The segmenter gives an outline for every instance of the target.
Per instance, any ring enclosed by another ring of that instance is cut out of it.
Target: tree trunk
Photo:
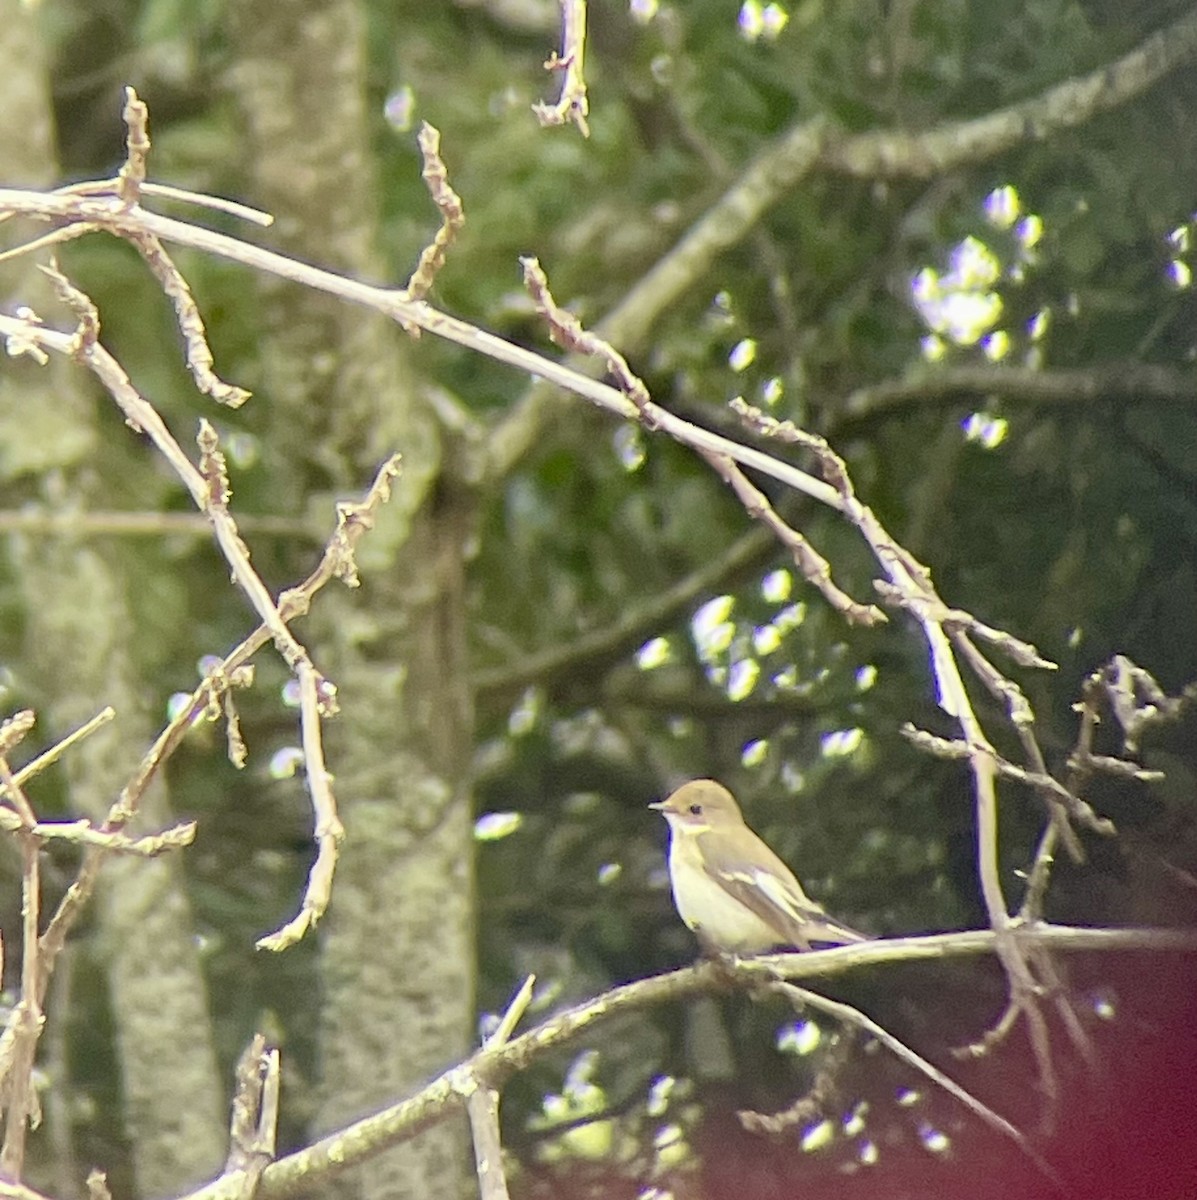
[[[264,387],[253,402],[269,408],[269,455],[280,483],[277,494],[331,519],[333,497],[360,494],[388,453],[402,451],[405,465],[394,496],[359,554],[364,586],[356,592],[325,590],[305,628],[316,662],[338,686],[342,712],[327,728],[327,749],[347,834],[321,943],[324,995],[320,1129],[330,1128],[401,1097],[467,1051],[473,1010],[472,841],[467,782],[472,716],[464,663],[463,545],[471,522],[466,502],[437,492],[441,448],[436,422],[406,372],[400,331],[390,323],[290,285],[262,280]],[[307,260],[377,279],[377,204],[365,99],[364,11],[354,1],[249,0],[230,9],[239,57],[233,77],[245,118],[252,200],[279,218],[271,242]],[[467,1154],[459,1128],[438,1127],[354,1172],[341,1194],[380,1197],[458,1196],[466,1185]]]
[[[93,945],[109,984],[125,1102],[124,1123],[142,1196],[172,1195],[215,1174],[224,1158],[226,1131],[224,1094],[213,1045],[205,989],[178,857],[153,860],[114,859],[105,864],[98,893],[98,928]],[[130,575],[119,547],[93,545],[81,536],[57,533],[15,535],[10,544],[24,596],[30,677],[21,681],[37,699],[40,740],[48,744],[110,703],[118,719],[69,752],[64,760],[71,809],[102,819],[154,735],[165,697],[147,698],[134,661],[135,628],[128,601]],[[94,422],[99,401],[79,369],[61,361],[42,368],[27,360],[8,363],[0,380],[0,470],[6,484],[27,479],[27,494],[48,511],[84,510],[114,493],[104,473],[109,466]],[[55,161],[48,88],[30,8],[16,0],[0,0],[0,87],[6,119],[0,126],[0,157],[12,183],[49,184]],[[63,314],[31,264],[14,297],[37,307],[43,318],[62,325]],[[159,784],[143,799],[144,827],[169,825],[173,819],[164,787]],[[49,1019],[65,1023],[68,1014],[58,1012]]]

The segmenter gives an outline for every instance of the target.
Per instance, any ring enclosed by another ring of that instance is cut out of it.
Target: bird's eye
[[[702,816],[702,806],[698,804],[691,804],[688,809],[689,813],[694,816]]]

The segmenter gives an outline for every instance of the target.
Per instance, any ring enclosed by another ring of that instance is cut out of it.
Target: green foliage
[[[865,181],[818,174],[803,181],[654,324],[634,365],[663,405],[722,428],[733,395],[826,434],[847,460],[862,498],[931,569],[946,600],[1035,643],[1064,668],[1053,678],[1027,679],[1056,768],[1072,742],[1077,681],[1114,651],[1126,651],[1175,687],[1197,676],[1193,406],[1022,402],[1015,396],[928,399],[849,421],[844,397],[920,365],[923,324],[910,281],[927,267],[946,275],[954,248],[972,236],[1000,263],[993,283],[1012,362],[1096,372],[1145,361],[1192,372],[1194,293],[1169,275],[1175,231],[1193,228],[1192,78],[1171,78],[1147,97],[1078,129],[926,183]],[[847,627],[778,550],[638,635],[666,646],[662,661],[579,657],[567,681],[533,682],[516,702],[479,696],[477,811],[521,816],[478,847],[479,1008],[499,1011],[526,971],[537,970],[547,994],[537,1012],[690,957],[694,946],[668,904],[661,821],[643,808],[681,778],[714,774],[738,791],[754,824],[834,913],[881,933],[953,928],[978,918],[969,786],[963,769],[928,759],[897,733],[902,722],[951,733],[935,705],[925,646],[904,613],[880,631]],[[377,278],[402,281],[439,220],[420,180],[414,127],[432,121],[468,221],[431,298],[444,309],[542,350],[548,341],[519,285],[518,255],[539,255],[558,297],[591,324],[608,312],[781,131],[822,114],[843,131],[929,128],[1023,100],[1126,49],[1126,32],[1092,27],[1081,5],[1061,0],[1004,5],[799,1],[775,41],[738,36],[735,4],[710,0],[668,5],[641,27],[615,2],[591,4],[591,137],[537,127],[529,108],[556,86],[542,68],[550,43],[471,4],[370,5],[371,97],[383,221]],[[514,471],[480,498],[469,594],[473,666],[495,670],[609,627],[722,554],[750,522],[711,470],[662,436],[625,429],[571,401]],[[202,817],[202,838],[187,862],[226,1063],[263,1012],[279,1015],[306,1073],[316,1061],[316,961],[309,949],[267,962],[248,946],[294,902],[308,862],[308,819],[297,785],[269,778],[268,756],[294,734],[270,680],[242,703],[253,761],[244,775],[220,765],[220,731],[207,727],[171,768],[180,810]],[[161,0],[100,6],[47,4],[68,177],[120,156],[103,138],[117,76],[149,81],[156,179],[241,194],[241,133],[216,79],[238,56],[224,34],[223,4]],[[161,697],[193,685],[198,656],[228,650],[250,624],[210,548],[170,539],[115,550],[155,585],[134,599],[146,685]],[[97,239],[66,248],[63,262],[100,305],[107,342],[188,447],[198,413],[212,414],[178,362],[173,317],[132,251]],[[558,1116],[622,1105],[620,1130],[653,1128],[640,1099],[658,1074],[691,1084],[703,1071],[671,1015],[640,1020],[604,1048]],[[258,315],[245,273],[183,256],[225,376],[256,388]],[[488,361],[424,337],[413,356],[421,371],[481,419],[502,421],[529,383]],[[152,456],[108,415],[99,471],[112,507],[183,512],[189,506]],[[564,1092],[569,1063],[551,1062],[512,1085],[504,1117],[531,1157],[583,1160],[587,1146],[545,1134],[547,1094]],[[871,602],[875,566],[844,522],[804,504],[785,509],[856,598]],[[238,512],[275,514],[282,469],[256,448],[233,473]],[[984,198],[1007,184],[1044,227],[1033,248],[986,220]],[[1010,790],[1003,861],[1022,868],[1040,826],[1040,802]],[[310,546],[269,543],[254,552],[275,587],[308,568]],[[785,1102],[798,1077],[774,1055],[763,1066],[760,1103]],[[967,440],[962,424],[974,411],[1009,422],[1000,446]],[[218,413],[222,435],[260,436],[262,396],[240,414]],[[985,362],[984,340],[944,345],[945,366]],[[413,97],[406,129],[386,124],[384,105],[403,88]],[[731,1016],[737,1053],[760,1053],[760,1029]],[[727,607],[705,643],[699,607],[722,596]],[[7,630],[14,582],[6,570],[0,595]],[[96,1055],[90,1023],[80,1021],[80,1055]],[[1033,339],[1027,323],[1048,309],[1050,332]],[[599,1160],[620,1142],[601,1128]],[[6,506],[25,499],[6,477]]]

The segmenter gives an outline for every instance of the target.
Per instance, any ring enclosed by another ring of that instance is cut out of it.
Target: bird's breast
[[[704,868],[700,849],[686,840],[675,836],[670,843],[670,876],[675,905],[685,924],[705,942],[727,953],[750,954],[762,952],[779,944],[778,932],[729,893]]]

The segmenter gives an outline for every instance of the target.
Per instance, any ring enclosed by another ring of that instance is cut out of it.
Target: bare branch
[[[851,424],[911,407],[975,397],[1001,396],[1021,404],[1090,406],[1100,402],[1142,402],[1191,403],[1197,388],[1197,381],[1190,372],[1179,371],[1157,364],[1139,363],[1107,364],[1083,369],[1039,369],[1014,365],[937,365],[933,368],[921,367],[902,377],[858,389],[843,399],[837,407],[842,417]]]
[[[407,285],[407,292],[414,301],[424,299],[444,263],[447,251],[465,222],[462,200],[448,182],[447,170],[440,156],[440,132],[428,122],[423,122],[417,139],[424,163],[422,174],[431,196],[442,216],[442,224],[431,244],[422,251],[418,264]]]
[[[823,475],[840,496],[840,509],[865,540],[888,579],[875,583],[881,596],[911,612],[919,622],[927,639],[940,707],[959,723],[973,780],[976,817],[976,853],[982,896],[991,927],[998,935],[997,950],[1007,975],[1011,1001],[1026,1017],[1045,1095],[1052,1101],[1058,1091],[1045,1022],[1037,1004],[1041,989],[1021,948],[1011,936],[1012,922],[1002,886],[999,853],[996,779],[998,757],[973,709],[952,645],[991,691],[1003,698],[1036,774],[1046,775],[1046,768],[1031,729],[1034,717],[1018,686],[1000,674],[975,647],[964,631],[973,619],[948,609],[934,588],[930,572],[892,538],[871,510],[856,498],[845,464],[822,437],[805,432],[790,423],[780,423],[739,400],[732,407],[755,429],[804,447],[815,455]],[[1057,804],[1052,820],[1079,857],[1080,845],[1053,793],[1048,801]],[[1010,639],[1019,657],[1051,667],[1030,646]]]
[[[562,12],[562,50],[559,56],[555,51],[544,65],[546,70],[560,73],[562,78],[560,97],[555,105],[539,103],[532,105],[533,111],[542,126],[558,126],[573,121],[584,137],[590,137],[587,119],[589,105],[584,74],[584,56],[586,32],[586,0],[559,0]]]
[[[19,244],[0,253],[0,264],[27,255],[31,255],[38,252],[82,237],[97,230],[98,226],[85,223],[66,226],[26,242]],[[13,213],[0,214],[0,221],[7,220]]]
[[[886,619],[878,607],[857,603],[833,582],[829,564],[802,535],[784,522],[765,497],[736,466],[730,456],[699,446],[697,451],[732,488],[750,516],[770,529],[788,550],[806,579],[848,620],[858,624],[870,625]],[[558,305],[553,298],[545,275],[536,258],[522,258],[525,281],[537,305],[537,310],[548,322],[552,339],[566,350],[601,357],[638,414],[641,424],[651,431],[662,427],[656,413],[663,412],[651,400],[647,388],[622,355],[603,338],[585,329],[576,318]]]
[[[547,278],[536,257],[524,257],[520,259],[525,283],[536,305],[537,311],[547,322],[552,341],[566,350],[596,357],[604,361],[608,370],[615,378],[621,391],[637,410],[642,423],[651,431],[659,428],[654,416],[648,391],[643,382],[632,370],[625,357],[606,340],[597,334],[586,330],[574,315],[558,305],[552,295]]]
[[[882,1044],[904,1062],[924,1075],[967,1107],[992,1129],[1012,1141],[1031,1159],[1044,1175],[1059,1185],[1060,1181],[1055,1172],[1029,1143],[1020,1131],[892,1034],[857,1008],[789,983],[781,982],[773,985],[769,990],[785,996],[800,1010],[808,1006],[833,1016],[864,1031]]]
[[[30,326],[49,348],[68,352],[95,372],[131,421],[147,434],[181,477],[199,508],[208,515],[219,545],[237,581],[250,598],[272,636],[278,650],[299,680],[303,699],[302,722],[307,781],[316,815],[317,856],[299,917],[258,944],[279,950],[293,943],[317,921],[327,906],[342,828],[338,819],[320,744],[318,720],[336,712],[336,687],[317,672],[305,649],[296,640],[261,579],[251,565],[249,552],[228,509],[229,491],[227,472],[214,428],[204,419],[199,430],[200,465],[196,468],[179,447],[154,408],[134,388],[119,365],[98,343],[98,319],[93,305],[52,267],[48,272],[62,296],[81,316],[76,336],[63,344],[63,334],[53,338],[50,331]],[[338,569],[354,578],[352,562],[339,541]],[[231,747],[237,757],[235,726],[230,725]],[[343,539],[344,519],[339,512],[338,538]]]
[[[832,578],[830,564],[807,540],[802,534],[787,524],[777,513],[766,497],[727,456],[701,452],[709,464],[730,486],[750,517],[762,523],[789,551],[802,576],[823,595],[824,599],[850,623],[869,626],[884,622],[887,618],[877,606],[858,602],[837,586]]]
[[[376,310],[405,328],[415,326],[569,391],[625,419],[638,416],[635,406],[620,391],[579,372],[409,298],[403,290],[368,285],[210,230],[140,209],[118,212],[107,202],[80,195],[66,196],[0,188],[0,210],[51,221],[81,221],[134,241],[142,232],[274,275]],[[710,449],[782,482],[834,508],[839,506],[836,495],[825,483],[758,450],[693,425],[652,404],[647,411],[652,423],[685,445]],[[46,347],[30,334],[35,331],[52,336],[27,309],[14,317],[0,313],[0,333],[10,353],[46,354]],[[492,446],[503,439],[498,431],[490,438]]]
[[[171,756],[197,719],[220,716],[220,695],[230,687],[247,685],[251,676],[245,669],[253,655],[271,640],[271,629],[265,623],[257,628],[200,682],[187,704],[183,705],[143,757],[139,767],[110,810],[104,825],[105,832],[118,832],[136,811],[140,798],[164,762]],[[357,585],[353,556],[358,541],[374,524],[376,510],[390,497],[390,485],[400,469],[397,454],[383,464],[362,503],[340,502],[336,505],[337,525],[315,570],[298,586],[280,595],[279,607],[286,622],[307,613],[314,595],[333,578],[341,578],[350,586]],[[42,990],[68,935],[94,891],[105,847],[90,847],[76,879],[61,902],[42,938]]]
[[[250,1041],[237,1064],[230,1128],[230,1146],[223,1177],[235,1178],[241,1200],[251,1200],[263,1172],[276,1155],[280,1084],[280,1062],[278,1048],[267,1046],[264,1035],[258,1033]]]
[[[99,324],[94,305],[53,267],[45,268],[61,297],[77,313],[80,323],[73,337],[30,324],[30,332],[44,349],[73,357],[97,376],[135,429],[147,434],[186,486],[197,507],[208,514],[218,542],[236,578],[268,626],[285,661],[293,668],[308,657],[280,618],[268,592],[249,562],[248,555],[234,522],[217,497],[215,504],[209,480],[192,464],[151,404],[135,389],[119,363],[98,343]],[[210,425],[200,436],[214,440]]]
[[[17,815],[22,863],[22,957],[20,999],[12,1010],[0,1039],[0,1105],[5,1111],[5,1127],[0,1153],[0,1172],[11,1180],[22,1178],[27,1130],[40,1124],[41,1112],[33,1077],[36,1048],[45,1021],[41,1005],[45,995],[39,987],[40,967],[39,925],[40,921],[40,845],[31,832],[36,823],[32,807],[6,761],[9,747],[32,725],[32,713],[23,712],[0,728],[0,780]]]
[[[299,914],[276,932],[258,939],[257,948],[280,951],[300,940],[327,910],[340,843],[345,835],[331,787],[332,778],[325,765],[321,735],[321,716],[328,713],[328,705],[335,702],[331,693],[320,691],[330,686],[307,663],[297,669],[300,685],[303,750],[308,786],[314,808],[317,855],[310,872]]]
[[[430,1126],[463,1109],[472,1079],[497,1088],[547,1053],[575,1042],[598,1025],[630,1011],[728,987],[728,973],[717,964],[704,963],[618,987],[596,998],[559,1013],[523,1035],[496,1047],[485,1046],[464,1062],[447,1071],[415,1095],[353,1123],[268,1166],[262,1177],[256,1200],[283,1200],[322,1184],[344,1168],[409,1139]],[[1000,939],[992,930],[874,941],[831,949],[742,960],[733,983],[749,990],[776,982],[779,975],[789,979],[826,978],[868,965],[995,953]],[[1027,948],[1037,947],[1055,952],[1137,950],[1197,952],[1197,934],[1186,931],[1076,928],[1040,925],[1012,932]],[[181,1200],[239,1200],[236,1181],[224,1177]]]
[[[508,1200],[509,1195],[502,1160],[502,1150],[499,1120],[499,1093],[497,1089],[472,1079],[473,1086],[468,1092],[466,1104],[473,1140],[476,1172],[479,1183],[481,1200]],[[535,977],[530,975],[516,994],[494,1032],[486,1041],[487,1048],[499,1048],[507,1043],[532,999]]]
[[[193,842],[196,830],[196,822],[182,823],[159,834],[134,838],[96,828],[87,819],[68,822],[39,822],[26,826],[21,817],[7,809],[0,807],[0,830],[12,833],[23,832],[42,842],[59,841],[78,845],[103,847],[108,850],[140,857],[156,857],[168,851],[185,847]]]
[[[1044,795],[1050,804],[1063,804],[1070,816],[1085,827],[1102,836],[1113,836],[1117,832],[1114,823],[1107,818],[1099,817],[1088,803],[1068,790],[1066,786],[1045,771],[1033,772],[1020,767],[999,755],[991,746],[982,751],[991,755],[1001,776],[1024,785]],[[961,741],[941,738],[906,723],[899,731],[922,750],[946,760],[965,761],[974,750]]]

